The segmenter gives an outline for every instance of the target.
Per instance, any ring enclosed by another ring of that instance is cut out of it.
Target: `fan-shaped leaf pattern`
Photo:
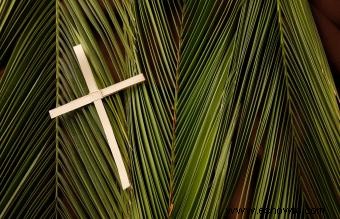
[[[209,0],[77,1],[69,0],[45,1],[14,1],[2,0],[0,6],[0,217],[11,218],[29,217],[96,218],[217,218],[231,217],[229,207],[282,208],[325,208],[324,215],[308,215],[314,217],[338,218],[340,214],[338,204],[340,186],[339,171],[340,114],[336,99],[339,98],[312,18],[307,0]],[[133,186],[125,192],[121,188],[116,167],[107,143],[95,107],[89,105],[53,120],[48,117],[47,110],[89,93],[72,48],[81,42],[100,89],[142,72],[147,78],[145,83],[105,98],[104,103]],[[295,214],[288,217],[297,218],[308,216]],[[244,217],[258,217],[247,212]],[[260,215],[266,218],[274,215]]]

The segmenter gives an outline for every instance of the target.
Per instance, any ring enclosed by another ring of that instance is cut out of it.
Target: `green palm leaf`
[[[0,81],[0,195],[0,218],[45,217],[50,217],[55,214],[55,147],[54,122],[49,119],[48,110],[55,105],[55,28],[54,3],[49,1],[42,1],[41,5],[32,1],[1,1],[0,6],[0,66],[5,66],[3,75]],[[32,5],[35,10],[29,9],[27,5]]]
[[[340,188],[339,169],[340,116],[336,99],[338,95],[306,0],[296,1],[189,0],[185,1],[56,1],[5,1],[0,2],[0,70],[0,158],[0,217],[131,218],[219,218],[232,216],[227,207],[284,208],[325,208],[324,217],[339,218],[338,197]],[[132,188],[125,191],[121,189],[116,166],[109,149],[95,108],[91,105],[82,108],[53,120],[48,117],[47,111],[57,105],[61,105],[89,93],[72,47],[81,42],[99,87],[103,88],[142,72],[147,78],[145,83],[104,99],[104,103],[132,182]],[[298,217],[308,215],[288,215]]]
[[[60,210],[67,217],[74,215],[82,217],[90,216],[92,218],[108,218],[133,217],[133,197],[131,192],[123,192],[120,186],[114,161],[105,139],[98,116],[93,106],[89,106],[72,114],[63,116],[58,122],[57,129],[57,147],[59,164],[57,168],[58,176],[57,194],[59,201]],[[76,44],[81,43],[87,53],[100,89],[113,84],[115,80],[122,79],[130,75],[129,64],[133,59],[133,52],[129,46],[132,31],[126,22],[122,27],[116,23],[118,19],[115,10],[127,17],[130,5],[116,5],[106,4],[102,5],[90,2],[78,3],[72,1],[58,3],[58,30],[58,54],[57,77],[59,103],[63,104],[88,93],[85,83],[72,48]],[[105,100],[118,144],[127,163],[129,146],[123,101],[120,96],[116,95]],[[109,13],[106,17],[105,13]]]

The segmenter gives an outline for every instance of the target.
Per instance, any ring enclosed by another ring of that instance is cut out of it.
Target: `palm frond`
[[[337,94],[312,19],[307,2],[279,1],[226,1],[147,2],[141,1],[137,7],[139,61],[143,72],[147,73],[149,84],[146,88],[141,88],[132,105],[135,121],[133,145],[138,145],[134,151],[135,185],[138,189],[139,208],[144,217],[164,217],[168,214],[181,218],[224,216],[227,205],[266,207],[315,207],[328,206],[326,211],[329,216],[339,215],[336,205],[336,192],[339,178],[334,174],[339,172],[337,145],[339,141],[339,114],[335,98]],[[243,174],[245,182],[242,186],[241,197],[236,203],[231,203],[236,185]],[[319,171],[311,172],[310,165],[318,167]],[[327,165],[327,171],[322,171],[322,165]],[[217,168],[223,165],[225,172]],[[204,206],[214,206],[213,210]]]
[[[325,208],[324,217],[339,218],[338,197],[340,189],[339,168],[340,116],[336,98],[339,98],[313,20],[307,0],[260,0],[244,1],[240,0],[110,1],[4,1],[0,3],[0,217],[126,218],[222,218],[231,216],[228,208],[240,207],[271,208]],[[50,121],[47,111],[89,93],[72,48],[79,43],[83,46],[100,89],[142,72],[147,78],[145,83],[104,99],[104,103],[132,182],[132,188],[124,192],[121,188],[115,163],[108,146],[95,108],[90,105]],[[307,215],[288,215],[297,218]]]
[[[131,191],[125,192],[121,189],[115,164],[109,149],[96,111],[92,105],[63,116],[58,121],[57,129],[58,183],[57,187],[58,205],[58,210],[67,217],[75,216],[84,217],[89,216],[93,218],[120,218],[133,217],[133,197]],[[133,37],[133,30],[129,25],[130,3],[110,3],[106,2],[101,5],[97,2],[89,1],[84,2],[65,1],[57,3],[58,11],[58,42],[57,46],[58,52],[57,81],[58,85],[57,98],[60,105],[89,93],[72,48],[75,44],[81,43],[85,50],[99,86],[101,88],[111,85],[116,81],[131,75],[129,64],[133,58],[133,52],[131,48],[129,39]],[[106,104],[117,141],[126,163],[130,161],[128,157],[129,145],[127,133],[126,117],[121,96],[115,95],[104,100]],[[119,19],[123,23],[118,23]]]
[[[55,28],[54,1],[42,1],[40,5],[34,1],[2,1],[0,9],[0,64],[6,64],[3,75],[0,81],[0,212],[0,218],[21,218],[50,217],[55,214],[55,133],[55,124],[49,119],[48,110],[55,104]]]

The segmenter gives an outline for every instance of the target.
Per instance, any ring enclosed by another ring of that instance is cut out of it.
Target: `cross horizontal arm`
[[[51,118],[54,118],[67,113],[74,110],[89,104],[97,100],[102,98],[102,93],[99,91],[97,91],[84,96],[74,100],[68,103],[51,110],[49,112]]]
[[[145,81],[144,75],[143,74],[139,74],[137,75],[120,82],[105,88],[101,90],[103,97],[105,97],[112,94],[124,89],[125,89],[133,85],[135,85],[144,81]]]
[[[112,94],[129,87],[142,82],[145,81],[143,74],[140,74],[125,80],[117,83],[113,85],[106,88],[99,90],[101,91],[96,91],[65,104],[49,111],[51,118],[54,118],[74,110],[89,104],[97,100]]]

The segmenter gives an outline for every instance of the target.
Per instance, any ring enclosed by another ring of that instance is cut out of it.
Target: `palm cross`
[[[112,94],[136,84],[143,82],[145,79],[142,73],[138,75],[100,90],[98,88],[96,83],[88,61],[86,57],[85,53],[81,45],[76,45],[78,46],[73,47],[77,58],[80,65],[81,70],[84,77],[90,93],[84,96],[49,111],[51,119],[89,104],[94,103],[104,130],[105,135],[107,140],[112,154],[115,161],[122,186],[124,190],[130,186],[127,172],[115,137],[107,114],[103,105],[102,98]]]

